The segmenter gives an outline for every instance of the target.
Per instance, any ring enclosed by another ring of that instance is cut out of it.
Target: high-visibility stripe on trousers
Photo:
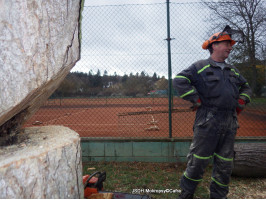
[[[194,129],[194,135],[188,156],[188,162],[187,167],[181,180],[181,188],[191,193],[194,193],[197,185],[201,182],[204,172],[211,159],[213,159],[213,168],[210,188],[211,198],[225,198],[228,192],[228,184],[229,184],[233,166],[234,148],[235,135],[238,126],[236,117],[232,111],[217,111],[203,107],[201,107],[197,113],[193,129]]]

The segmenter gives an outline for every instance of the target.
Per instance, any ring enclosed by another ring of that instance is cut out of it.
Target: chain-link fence
[[[27,122],[26,126],[55,125],[63,125],[71,128],[79,133],[81,137],[119,137],[146,138],[191,137],[193,133],[192,128],[196,112],[191,112],[189,108],[191,104],[179,98],[176,91],[169,91],[169,84],[168,80],[197,60],[209,58],[209,53],[201,49],[202,42],[209,37],[207,33],[209,25],[208,17],[211,12],[201,3],[170,3],[169,16],[167,10],[167,3],[153,4],[104,6],[83,7],[82,30],[81,59],[56,91],[32,118]],[[252,102],[239,117],[240,128],[237,136],[249,136],[260,137],[265,136],[266,86],[259,97],[253,98]],[[265,85],[265,63],[258,68],[262,85]]]

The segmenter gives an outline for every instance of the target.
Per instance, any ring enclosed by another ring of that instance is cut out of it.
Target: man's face
[[[213,54],[215,54],[215,56],[221,60],[223,60],[224,61],[229,55],[232,49],[232,47],[230,41],[224,41],[214,44],[213,45]]]

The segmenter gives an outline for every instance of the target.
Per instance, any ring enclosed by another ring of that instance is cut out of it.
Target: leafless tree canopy
[[[204,5],[208,7],[211,11],[210,19],[211,25],[210,30],[217,30],[216,32],[222,31],[226,24],[230,25],[233,29],[242,30],[244,34],[244,43],[235,46],[234,51],[231,58],[235,62],[244,63],[248,63],[253,68],[252,71],[254,81],[250,84],[254,90],[256,86],[256,76],[257,78],[256,65],[257,61],[265,61],[266,57],[266,0],[230,0],[208,1],[203,0]]]

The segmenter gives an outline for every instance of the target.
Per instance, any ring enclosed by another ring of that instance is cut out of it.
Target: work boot
[[[183,190],[182,190],[179,196],[179,199],[193,199],[193,195],[195,195],[187,191]]]

